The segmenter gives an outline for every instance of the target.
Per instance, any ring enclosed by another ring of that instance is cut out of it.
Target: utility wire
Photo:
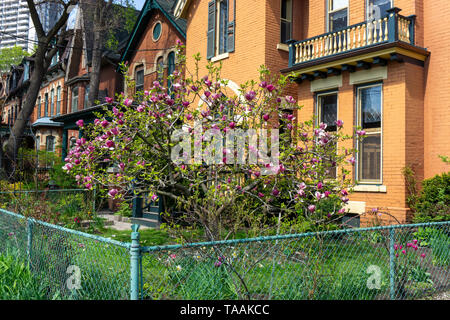
[[[0,31],[0,33],[8,36],[11,37],[24,40],[27,42],[31,42],[39,45],[40,44],[46,44],[37,40],[30,39],[23,37],[4,31]],[[175,48],[175,46],[171,46],[173,47],[163,48],[143,49],[138,49],[133,50],[131,49],[127,51],[137,52],[154,51],[158,51],[169,50]],[[82,50],[85,49],[84,47],[68,46],[53,44],[50,43],[48,44],[50,48],[58,47],[62,49],[67,49],[65,48],[72,49],[78,49]],[[88,49],[92,51],[95,49]],[[103,51],[105,49],[99,49]]]

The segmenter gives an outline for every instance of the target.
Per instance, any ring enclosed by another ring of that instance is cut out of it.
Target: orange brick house
[[[128,73],[129,79],[135,82],[135,88],[126,88],[128,94],[132,95],[136,92],[153,86],[153,82],[157,80],[163,85],[167,86],[167,76],[171,74],[175,69],[176,47],[177,42],[185,43],[186,21],[183,19],[175,19],[173,12],[176,1],[172,0],[160,1],[162,0],[147,0],[143,6],[121,58],[121,62],[126,62],[128,66]]]
[[[222,63],[222,77],[230,80],[231,86],[236,87],[250,79],[258,80],[258,67],[264,63],[272,72],[289,75],[296,83],[289,89],[303,107],[296,116],[302,121],[316,116],[317,120],[332,124],[337,119],[343,120],[347,132],[351,133],[356,126],[361,126],[368,136],[360,143],[352,142],[357,151],[352,172],[356,185],[348,206],[349,213],[360,214],[375,208],[384,208],[400,222],[409,221],[410,213],[406,200],[408,193],[401,170],[408,165],[414,170],[419,181],[450,169],[437,155],[450,155],[450,111],[449,72],[444,72],[450,59],[450,38],[445,35],[445,13],[450,13],[450,2],[443,0],[275,0],[259,1],[237,0],[178,0],[174,15],[187,20],[186,43],[187,71],[194,69],[193,55],[198,52],[209,61]],[[206,73],[206,68],[199,73]]]

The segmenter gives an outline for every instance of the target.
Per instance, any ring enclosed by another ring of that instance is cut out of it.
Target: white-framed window
[[[76,112],[78,109],[78,86],[76,86],[72,88],[72,93],[71,110],[72,112]]]
[[[333,32],[338,31],[344,29],[348,26],[348,12],[349,12],[348,8],[349,0],[327,0],[327,16],[328,16],[327,20],[328,32]]]
[[[234,21],[229,22],[230,13],[229,0],[211,0],[208,5],[207,52],[207,59],[222,55],[226,53],[235,51],[234,50],[235,35],[234,37],[235,30]]]
[[[54,93],[54,89],[51,89],[50,98],[50,115],[51,117],[54,113],[54,104],[55,98]]]
[[[281,0],[281,12],[280,25],[281,29],[280,40],[281,43],[285,43],[289,40],[292,39],[292,0]]]
[[[59,115],[61,111],[61,99],[62,101],[61,92],[61,86],[58,86],[57,88],[56,109],[56,114]]]
[[[316,98],[316,103],[317,125],[323,123],[327,125],[325,130],[328,132],[336,132],[337,128],[336,121],[339,119],[337,118],[338,112],[338,91],[327,91],[329,92],[317,93]],[[326,176],[330,179],[335,179],[337,176],[337,169],[336,165],[333,161],[329,161],[329,174]],[[334,146],[337,152],[337,146]]]
[[[382,99],[382,83],[366,85],[357,87],[357,106],[356,110],[357,118],[357,125],[366,132],[366,137],[361,141],[357,143],[357,151],[356,179],[358,183],[367,184],[378,184],[382,183]]]
[[[388,14],[387,10],[392,8],[393,6],[393,0],[366,0],[366,10],[367,20],[370,21],[375,19],[379,19],[386,16]]]

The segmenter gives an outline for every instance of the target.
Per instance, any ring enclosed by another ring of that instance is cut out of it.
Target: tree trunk
[[[4,167],[7,174],[10,178],[15,169],[17,154],[22,141],[27,122],[32,114],[35,106],[36,100],[38,96],[41,84],[45,75],[46,70],[45,66],[46,64],[45,53],[48,47],[43,45],[38,48],[35,58],[35,67],[30,79],[30,83],[22,109],[19,113],[10,132],[10,136],[4,146],[5,158]]]
[[[95,104],[95,100],[98,99],[99,86],[100,80],[100,74],[102,54],[103,45],[105,36],[104,33],[106,29],[104,25],[104,16],[105,4],[103,0],[99,0],[96,4],[93,23],[94,23],[94,38],[92,52],[92,64],[90,72],[89,94],[88,97],[88,106],[92,106]]]

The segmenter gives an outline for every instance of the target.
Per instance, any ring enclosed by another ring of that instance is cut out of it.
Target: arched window
[[[143,65],[140,65],[135,68],[135,92],[142,91],[144,90],[144,69]]]
[[[157,61],[157,72],[158,74],[157,79],[161,84],[163,83],[164,75],[164,62],[163,57],[159,57]]]
[[[169,53],[168,58],[168,76],[172,75],[175,70],[175,54],[173,51]],[[169,90],[170,90],[172,83],[171,79],[169,79],[168,82],[168,86]]]

